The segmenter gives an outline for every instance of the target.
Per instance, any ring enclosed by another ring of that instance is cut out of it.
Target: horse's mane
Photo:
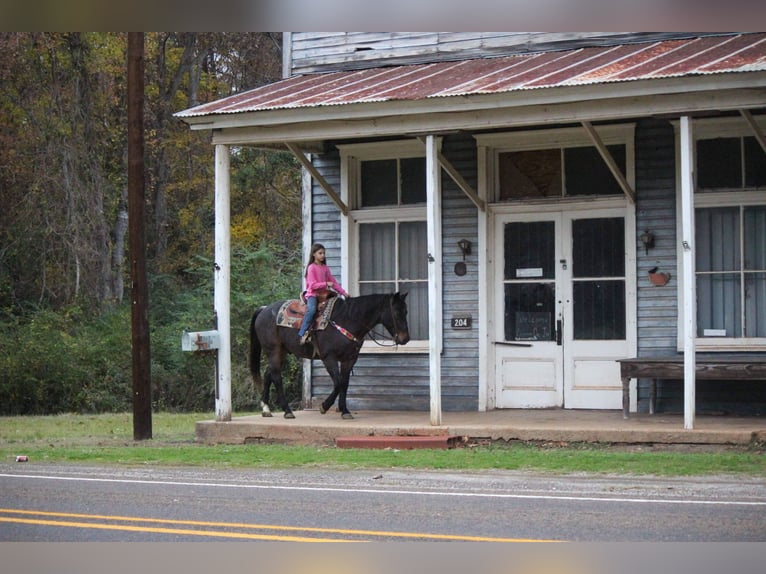
[[[374,294],[364,295],[356,297],[350,297],[343,301],[341,305],[336,305],[336,309],[338,313],[337,318],[359,318],[368,312],[372,309],[377,309],[386,300],[393,296],[390,294],[382,294],[376,293]]]

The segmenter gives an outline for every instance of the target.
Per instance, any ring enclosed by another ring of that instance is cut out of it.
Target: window
[[[709,350],[760,349],[766,347],[766,193],[766,154],[741,118],[695,122],[696,148],[695,237],[698,347]]]
[[[340,146],[345,175],[344,188],[352,206],[354,216],[349,219],[349,284],[352,292],[362,295],[376,293],[407,292],[408,319],[411,341],[397,351],[404,352],[422,351],[427,348],[428,332],[428,280],[425,147],[418,141],[406,141]],[[386,348],[366,341],[365,348],[378,352],[386,352]]]
[[[584,128],[580,127],[551,130],[535,130],[475,135],[480,150],[486,150],[489,169],[495,172],[489,180],[488,196],[495,202],[518,201],[559,200],[563,198],[597,198],[611,199],[624,197],[624,192]],[[630,124],[593,126],[618,168],[630,185],[634,185],[634,126]]]
[[[750,338],[766,338],[766,205],[756,206],[736,206],[697,209],[695,221],[696,245],[697,310],[698,337]]]
[[[359,295],[400,291],[409,293],[407,301],[409,310],[408,323],[411,339],[416,340],[428,340],[428,285],[426,221],[391,221],[379,223],[359,223]]]
[[[755,137],[730,137],[699,140],[697,144],[697,153],[698,189],[731,189],[754,188],[766,186],[766,155]]]
[[[550,149],[503,152],[498,155],[499,173],[499,200],[527,199],[545,197],[596,195],[621,195],[623,192],[595,147],[572,147]],[[626,146],[622,144],[606,146],[623,174],[626,174]]]

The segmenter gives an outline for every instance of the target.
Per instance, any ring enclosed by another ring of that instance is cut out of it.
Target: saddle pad
[[[296,329],[300,329],[306,310],[306,305],[299,299],[292,299],[284,302],[277,313],[276,321],[277,325]],[[324,330],[329,323],[330,317],[337,298],[334,297],[319,304],[316,316],[312,326],[316,330]]]

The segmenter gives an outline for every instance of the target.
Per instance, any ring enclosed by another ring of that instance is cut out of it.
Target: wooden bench
[[[647,378],[651,380],[649,400],[649,413],[654,415],[656,399],[656,385],[658,379],[667,379],[684,380],[684,359],[682,354],[677,356],[651,357],[639,357],[619,360],[622,383],[622,397],[623,415],[625,419],[629,418],[629,388],[631,379]],[[766,355],[754,355],[697,354],[695,367],[696,379],[717,380],[766,380]]]

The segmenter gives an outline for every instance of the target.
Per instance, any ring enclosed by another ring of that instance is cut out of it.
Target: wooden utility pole
[[[131,265],[131,292],[132,312],[131,317],[132,339],[133,440],[152,439],[150,347],[148,312],[148,289],[146,273],[144,216],[145,181],[144,174],[144,115],[143,111],[144,97],[144,32],[128,33],[127,91],[128,101],[128,193],[129,215],[129,246]]]

